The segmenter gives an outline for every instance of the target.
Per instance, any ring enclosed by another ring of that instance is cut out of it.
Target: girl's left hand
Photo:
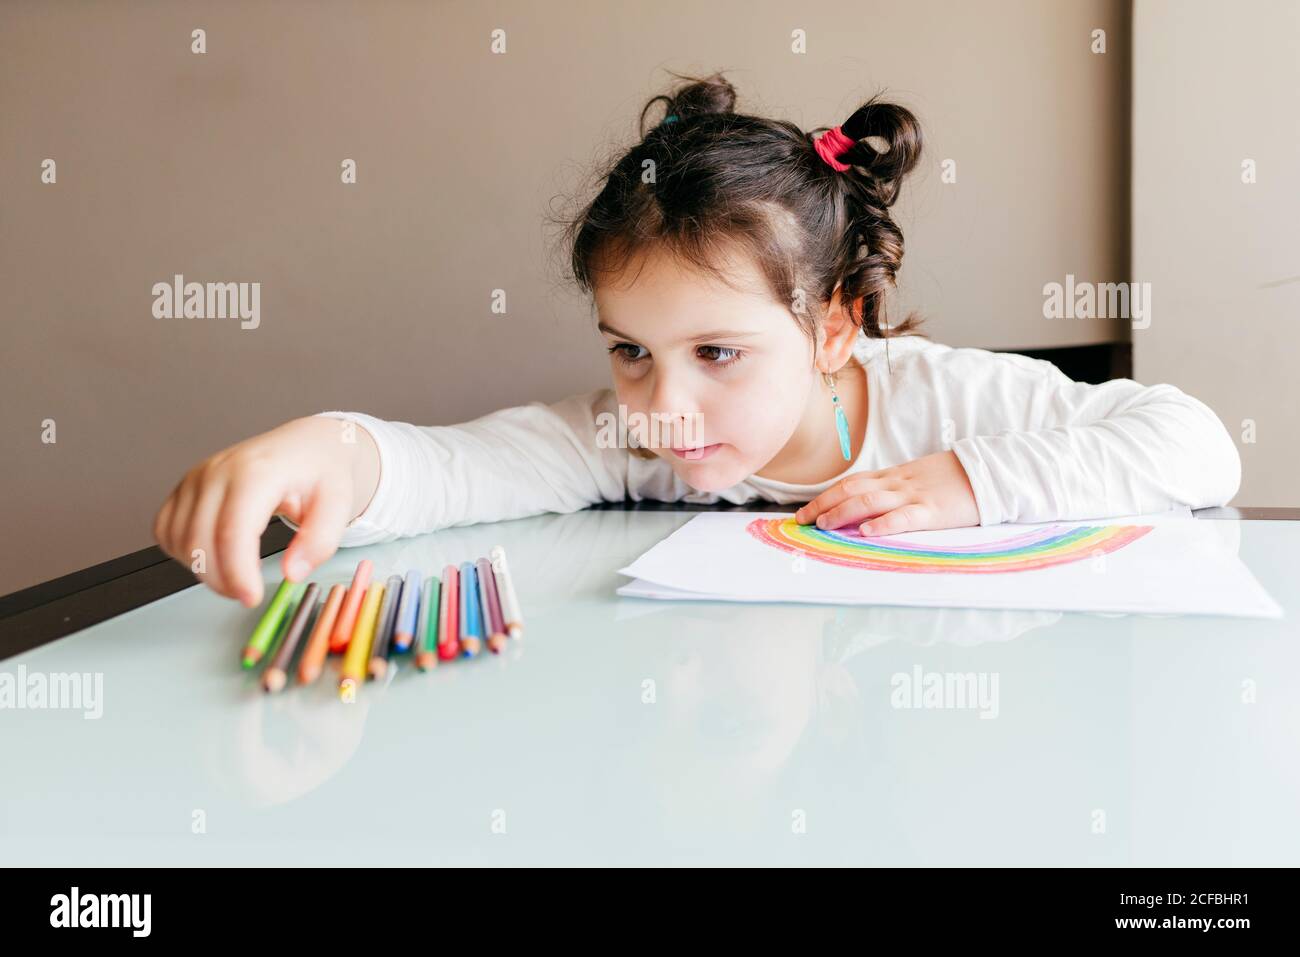
[[[795,513],[796,522],[830,530],[858,522],[863,536],[878,536],[915,531],[979,525],[979,512],[972,488],[962,465],[954,453],[949,450],[925,456],[885,470],[855,473],[838,482]]]

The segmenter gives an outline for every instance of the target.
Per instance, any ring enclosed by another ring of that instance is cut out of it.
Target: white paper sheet
[[[1032,525],[1009,524],[891,535],[884,544],[896,555],[909,555],[905,548],[986,550],[999,542],[1014,550],[1014,538],[1030,543],[1053,528],[1058,536],[1080,527],[1149,526],[1150,530],[1106,552],[1102,548],[1080,549],[1077,558],[1050,566],[980,573],[945,570],[883,570],[828,563],[827,556],[784,539],[787,551],[748,532],[751,522],[793,518],[789,512],[711,512],[698,515],[619,572],[635,579],[617,590],[618,595],[659,599],[864,604],[1160,614],[1209,614],[1279,619],[1283,612],[1209,521],[1192,520],[1186,508],[1158,514]]]

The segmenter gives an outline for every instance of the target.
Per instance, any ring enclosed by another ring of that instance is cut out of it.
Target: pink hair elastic
[[[841,127],[837,125],[816,138],[814,145],[817,152],[826,163],[839,172],[846,172],[852,167],[839,161],[837,157],[842,155],[855,145],[855,141],[843,133]]]

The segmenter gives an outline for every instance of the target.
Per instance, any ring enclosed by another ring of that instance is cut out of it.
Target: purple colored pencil
[[[488,636],[487,643],[490,650],[498,654],[506,644],[507,634],[501,609],[499,594],[490,560],[486,558],[479,558],[476,563],[483,606],[483,618]]]

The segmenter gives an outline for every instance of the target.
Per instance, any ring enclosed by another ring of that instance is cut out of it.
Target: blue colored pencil
[[[460,567],[460,643],[463,657],[475,657],[481,648],[482,636],[480,599],[475,565],[470,562],[463,562]]]
[[[413,569],[408,572],[402,591],[393,640],[395,651],[405,654],[410,648],[415,636],[421,597],[422,577],[418,570]]]

